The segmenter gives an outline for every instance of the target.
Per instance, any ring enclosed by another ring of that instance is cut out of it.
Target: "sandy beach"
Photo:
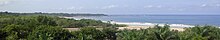
[[[132,29],[130,30],[134,29],[138,30],[143,29],[152,28],[156,25],[162,26],[166,25],[164,24],[150,23],[145,23],[131,22],[112,22],[112,24],[120,24],[129,25],[126,27],[118,27],[119,30],[128,29]],[[177,24],[167,24],[170,25],[170,29],[173,30],[184,31],[184,28],[191,27],[195,27],[191,25]]]
[[[117,26],[118,30],[122,30],[126,29],[131,30],[138,30],[143,29],[152,28],[154,26],[128,26],[126,27],[118,27]],[[81,28],[63,28],[71,31],[76,31],[80,29]],[[184,31],[186,29],[182,28],[169,28],[172,30]],[[99,29],[103,29],[101,28],[96,28]]]
[[[156,25],[163,26],[166,24],[152,23],[147,23],[146,21],[146,23],[132,22],[121,22],[111,21],[111,24],[118,24],[129,25],[126,27],[118,27],[117,26],[118,30],[128,29],[132,29],[130,30],[134,29],[138,30],[143,29],[151,28],[155,26]],[[194,27],[193,25],[178,24],[167,24],[169,25],[171,30],[185,31],[184,30],[183,28]],[[73,18],[77,20],[84,19],[91,19],[86,17],[82,17],[78,16],[80,17],[62,17],[65,18],[69,18],[69,19]],[[75,30],[79,30],[79,28],[66,28],[64,29],[73,30],[71,31]],[[105,22],[107,23],[107,21],[102,21]]]
[[[115,24],[122,24],[130,26],[148,26],[146,27],[150,26],[152,26],[150,27],[157,25],[162,26],[166,25],[165,24],[153,23],[145,23],[133,22],[115,22],[113,21],[110,23]],[[180,28],[191,27],[195,27],[193,25],[189,25],[181,24],[167,24],[168,25],[173,28]]]
[[[118,30],[122,30],[126,29],[133,30],[133,29],[138,30],[142,29],[153,28],[153,26],[129,26],[125,27],[118,27],[117,26]],[[169,29],[173,30],[184,31],[186,29],[182,28],[172,28],[172,27]]]

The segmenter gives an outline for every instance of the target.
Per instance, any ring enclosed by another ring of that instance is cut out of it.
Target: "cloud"
[[[119,6],[117,5],[107,5],[109,6],[105,6],[100,9],[109,9],[114,8]]]
[[[201,7],[206,7],[208,5],[206,4],[202,4]]]
[[[47,1],[45,0],[12,0],[15,1]]]
[[[220,7],[220,4],[203,4],[199,6],[202,7],[207,7],[211,8]]]
[[[185,9],[177,9],[177,11],[185,11]]]
[[[11,3],[8,1],[0,1],[0,5],[5,5]]]
[[[161,5],[159,5],[155,7],[159,8],[162,8],[164,6]]]
[[[72,7],[60,8],[51,8],[51,9],[64,10],[80,10],[84,8],[85,7],[78,7],[72,6]]]
[[[151,8],[155,6],[152,5],[146,5],[148,6],[144,6],[144,8]]]
[[[160,5],[146,5],[148,6],[144,6],[144,8],[162,8],[164,6]]]
[[[66,8],[69,9],[76,9],[76,7],[69,7],[71,8]]]
[[[10,1],[8,0],[0,0],[0,2],[6,1]]]
[[[76,11],[76,9],[79,10],[83,9],[85,7],[79,7],[71,6],[73,7],[65,8],[71,10],[75,9]]]
[[[217,7],[220,7],[220,4],[216,4]]]

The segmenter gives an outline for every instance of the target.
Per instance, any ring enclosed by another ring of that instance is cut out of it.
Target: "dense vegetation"
[[[44,25],[57,26],[66,27],[70,28],[69,27],[73,28],[82,27],[89,27],[87,26],[94,27],[107,27],[114,26],[119,27],[117,26],[122,26],[124,25],[119,25],[115,24],[105,23],[99,20],[84,19],[79,20],[71,19],[60,18],[56,16],[52,16],[40,15],[25,15],[27,16],[19,15],[11,15],[10,12],[8,16],[8,14],[0,14],[0,19],[1,17],[0,22],[0,26],[1,24],[3,28],[4,27],[8,25],[9,24],[21,25],[30,26],[37,26]]]
[[[198,26],[190,28],[185,28],[185,31],[170,30],[170,26],[168,25],[162,26],[164,27],[158,26],[157,25],[153,28],[144,29],[138,30],[117,30],[116,26],[117,27],[120,27],[121,25],[106,23],[104,23],[100,21],[95,20],[87,19],[78,20],[61,18],[54,16],[50,16],[34,15],[30,15],[26,16],[16,15],[18,16],[12,15],[0,14],[0,40],[219,40],[220,38],[220,30],[218,27],[210,26]],[[80,28],[80,30],[76,31],[69,31],[62,28],[66,27]],[[98,27],[102,28],[104,29],[95,29]]]

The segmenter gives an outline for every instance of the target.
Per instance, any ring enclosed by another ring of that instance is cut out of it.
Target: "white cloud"
[[[158,5],[157,8],[162,8],[162,5]]]
[[[109,9],[114,8],[119,6],[117,5],[107,5],[109,6],[105,6],[100,9]]]
[[[152,5],[146,5],[148,6],[144,6],[144,8],[151,8],[155,6]]]
[[[144,6],[144,8],[162,8],[164,6],[160,5],[146,5],[148,6]]]
[[[173,8],[169,8],[166,10],[176,10]]]
[[[177,11],[185,11],[185,9],[177,9]]]
[[[216,7],[220,7],[220,4],[203,4],[199,7],[210,7],[211,8]]]
[[[216,4],[217,7],[220,7],[220,4]]]
[[[168,8],[165,10],[174,11],[186,11],[188,9],[186,8],[177,8],[173,7],[175,8]]]
[[[9,1],[11,0],[0,0],[0,2]]]
[[[65,8],[71,10],[75,9],[76,10],[80,10],[84,8],[85,7],[77,7],[71,6],[73,7]]]
[[[13,0],[16,1],[47,1],[45,0]]]
[[[9,4],[9,1],[2,1],[1,0],[0,5],[4,5]]]
[[[79,7],[71,6],[73,7],[61,8],[50,8],[52,9],[63,10],[80,10],[84,8],[85,7]]]
[[[201,7],[206,7],[208,5],[206,4],[202,4]]]

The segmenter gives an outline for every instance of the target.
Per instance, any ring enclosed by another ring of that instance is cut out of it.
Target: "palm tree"
[[[157,40],[174,40],[178,39],[177,35],[172,31],[170,31],[169,27],[170,29],[170,26],[166,24],[162,27],[157,25],[155,26],[155,30],[152,30]]]

